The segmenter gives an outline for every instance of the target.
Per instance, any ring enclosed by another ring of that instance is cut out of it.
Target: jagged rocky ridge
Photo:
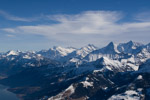
[[[55,47],[51,48],[48,50],[42,50],[37,52],[29,51],[25,52],[19,51],[9,51],[5,53],[0,53],[0,84],[6,85],[10,87],[9,91],[16,93],[21,99],[26,100],[39,100],[37,99],[46,100],[123,100],[149,100],[150,98],[150,44],[145,45],[137,42],[130,41],[126,43],[115,44],[111,41],[106,47],[98,48],[91,44],[88,45],[79,49],[74,48],[70,47],[69,48]]]

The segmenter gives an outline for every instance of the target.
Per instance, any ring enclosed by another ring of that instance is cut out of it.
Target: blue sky
[[[145,43],[149,43],[150,31],[150,0],[0,0],[0,51],[7,51],[12,49],[15,50],[19,49],[20,50],[34,50],[47,49],[53,46],[61,46],[66,47],[71,46],[79,48],[79,47],[84,46],[88,44],[94,44],[99,47],[101,47],[107,44],[111,41],[114,41],[115,43],[124,42],[131,40]]]

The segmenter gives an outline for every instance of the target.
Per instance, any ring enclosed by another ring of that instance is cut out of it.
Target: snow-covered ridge
[[[118,45],[112,42],[110,42],[107,46],[96,50],[90,53],[85,57],[87,59],[85,60],[91,61],[89,62],[95,61],[100,58],[103,57],[107,57],[111,59],[118,59],[123,57],[125,55],[123,55],[118,51],[117,47]]]
[[[47,99],[49,100],[62,100],[66,98],[64,97],[69,97],[70,95],[74,93],[75,89],[74,89],[73,85],[70,85],[68,88],[61,93],[57,94],[59,95],[53,96],[50,98]],[[62,95],[66,93],[68,95]]]
[[[129,71],[135,70],[134,71],[138,70],[138,67],[140,66],[136,65],[135,66],[135,62],[133,58],[125,59],[120,60],[122,61],[117,60],[113,60],[106,57],[101,57],[101,58],[97,60],[94,62],[93,63],[94,65],[98,67],[98,66],[102,69],[96,70],[93,71],[95,72],[107,70],[120,72]]]
[[[50,49],[56,51],[57,51],[63,56],[65,56],[69,53],[73,52],[75,49],[76,48],[65,48],[58,46],[59,47],[55,46],[52,48]]]
[[[79,55],[84,58],[87,54],[97,49],[97,47],[92,44],[90,44],[86,46],[81,48],[82,49],[77,50],[76,53],[78,55]]]
[[[97,50],[97,47],[92,44],[88,44],[88,45],[76,50],[68,55],[66,58],[69,60],[71,61],[69,62],[77,62],[82,59],[86,56],[93,51]],[[72,59],[69,59],[70,58]]]
[[[136,49],[139,49],[143,47],[144,45],[141,43],[130,41],[126,43],[120,43],[117,48],[120,52],[129,53],[134,53]]]
[[[76,49],[72,47],[64,48],[65,47],[55,46],[53,47],[48,50],[34,51],[33,52],[29,51],[24,52],[20,51],[14,51],[12,50],[7,52],[3,54],[2,53],[0,58],[2,58],[6,57],[12,59],[10,60],[14,60],[14,56],[21,56],[23,60],[24,59],[34,59],[39,58],[41,59],[46,58],[59,61],[64,63],[67,65],[69,65],[73,63],[77,65],[77,66],[85,62],[92,62],[97,60],[101,58],[104,58],[106,63],[107,62],[109,62],[111,59],[113,63],[114,62],[117,61],[122,64],[120,65],[124,64],[124,66],[133,66],[131,67],[135,70],[138,70],[138,66],[145,61],[150,58],[150,44],[145,45],[137,42],[129,41],[130,42],[117,44],[111,42],[106,46],[102,48],[98,48],[92,44],[79,48],[81,49]],[[107,57],[109,60],[107,61]],[[130,58],[130,62],[129,60]],[[132,62],[131,60],[132,58]],[[118,66],[120,66],[119,64]],[[129,62],[131,63],[128,63]]]
[[[130,41],[126,43],[124,43],[116,44],[112,42],[111,42],[105,47],[95,50],[87,55],[85,58],[87,60],[91,62],[91,61],[95,61],[100,58],[103,57],[107,57],[111,59],[126,59],[131,57],[132,56],[139,58],[137,57],[139,57],[138,54],[140,55],[140,54],[142,55],[144,59],[143,58],[142,62],[146,60],[146,58],[149,58],[150,56],[149,57],[150,53],[150,48],[149,44],[145,45],[141,43]]]
[[[6,53],[7,56],[14,55],[18,55],[20,53],[17,51],[11,50]]]
[[[47,58],[54,59],[56,60],[57,58],[57,60],[62,57],[66,56],[76,50],[75,48],[70,48],[72,47],[65,48],[58,46],[53,46],[55,47],[48,49],[50,50],[42,50],[36,53],[43,55],[41,56],[43,56]]]

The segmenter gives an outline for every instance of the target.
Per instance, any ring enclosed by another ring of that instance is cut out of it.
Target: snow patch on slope
[[[53,96],[47,100],[64,100],[65,97],[69,97],[70,95],[74,93],[75,89],[74,89],[73,85],[71,85],[63,92],[62,92],[55,96]],[[64,94],[65,94],[65,95],[64,96]]]
[[[80,83],[82,83],[84,85],[82,86],[87,88],[88,86],[91,87],[93,86],[93,82],[84,81]]]
[[[136,78],[139,80],[143,79],[142,75],[140,75]]]
[[[140,94],[137,92],[133,90],[129,90],[124,93],[116,95],[114,95],[107,100],[140,100]]]

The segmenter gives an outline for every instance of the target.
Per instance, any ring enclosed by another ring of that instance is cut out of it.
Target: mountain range
[[[54,46],[48,50],[34,51],[25,51],[27,52],[19,51],[15,51],[11,50],[4,53],[0,53],[0,84],[4,85],[9,86],[8,90],[14,93],[22,100],[150,100],[150,43],[145,45],[146,44],[130,41],[126,43],[114,44],[116,43],[111,42],[106,46],[102,48],[97,47],[92,44],[82,47],[78,49],[73,47],[66,47],[68,48],[58,47]]]

